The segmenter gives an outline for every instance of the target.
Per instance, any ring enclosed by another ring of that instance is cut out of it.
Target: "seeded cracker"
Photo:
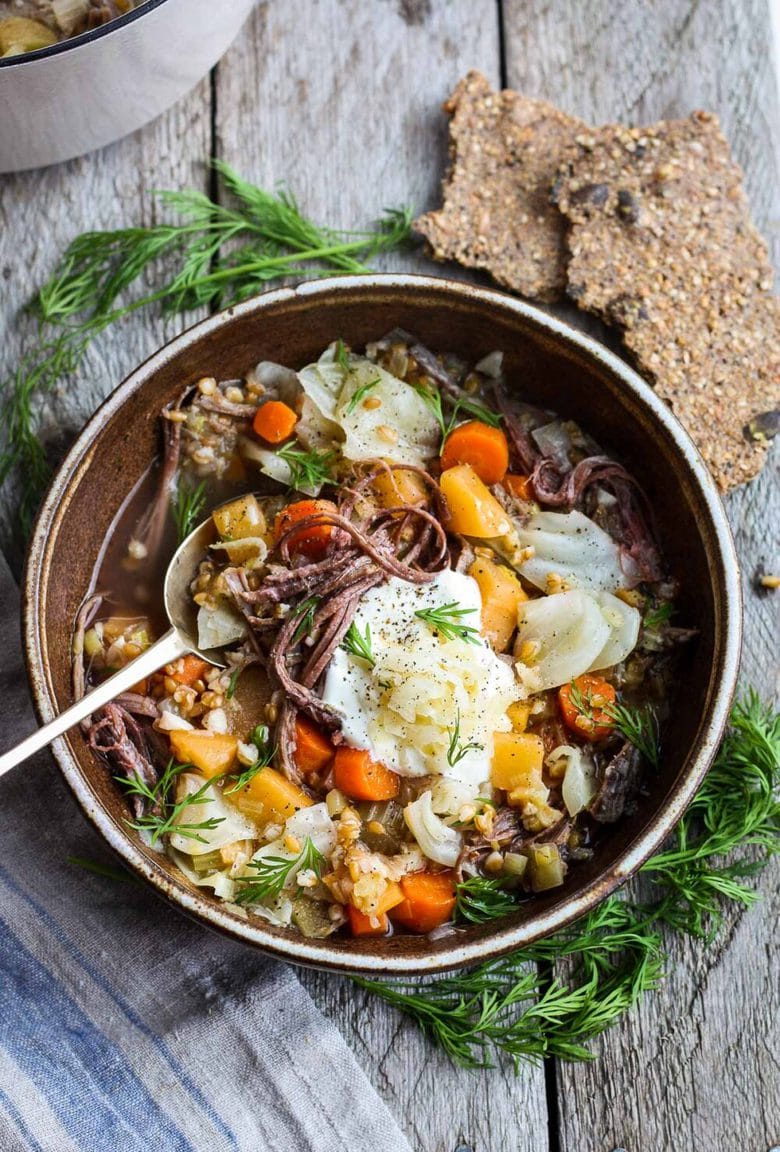
[[[642,130],[609,125],[577,141],[556,182],[552,196],[571,224],[569,239],[568,293],[584,308],[621,327],[627,348],[688,430],[723,490],[750,479],[762,468],[767,440],[749,438],[744,429],[760,414],[780,408],[780,301],[771,295],[772,271],[764,243],[752,224],[738,169],[714,117],[699,111],[686,120],[662,122]]]
[[[444,109],[450,114],[450,168],[443,186],[444,207],[419,218],[414,226],[429,241],[435,258],[456,260],[466,266],[487,270],[497,282],[526,296],[550,302],[563,296],[566,281],[565,270],[564,222],[549,200],[550,187],[567,146],[589,128],[544,101],[527,98],[512,91],[495,92],[482,74],[472,71],[461,80]]]

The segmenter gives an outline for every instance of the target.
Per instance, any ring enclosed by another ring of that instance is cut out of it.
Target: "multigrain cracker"
[[[578,139],[556,181],[552,196],[570,223],[568,293],[584,308],[621,327],[626,347],[690,433],[723,490],[748,480],[761,469],[767,441],[746,431],[757,415],[780,407],[780,302],[771,295],[772,271],[764,243],[751,222],[739,169],[732,161],[715,117],[699,111],[686,120],[663,122],[641,130],[609,125]]]
[[[511,91],[495,92],[482,74],[472,70],[458,85],[444,109],[450,113],[450,168],[443,186],[444,206],[419,218],[414,226],[428,241],[437,260],[454,259],[463,265],[488,271],[497,282],[526,296],[549,302],[562,297],[565,285],[564,223],[549,199],[550,187],[566,147],[589,128],[544,101],[531,99]]]

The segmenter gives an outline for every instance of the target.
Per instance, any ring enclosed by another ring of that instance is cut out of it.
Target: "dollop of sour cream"
[[[353,622],[362,637],[369,629],[374,666],[341,647],[334,653],[325,676],[324,699],[342,717],[342,732],[349,745],[368,750],[372,757],[404,776],[441,775],[469,784],[475,795],[481,783],[490,779],[494,732],[511,728],[506,709],[523,694],[510,665],[495,654],[480,634],[481,599],[477,582],[465,574],[446,569],[427,585],[414,585],[395,577],[364,595]],[[453,604],[470,611],[456,621],[477,630],[473,644],[461,638],[448,639],[415,613]]]

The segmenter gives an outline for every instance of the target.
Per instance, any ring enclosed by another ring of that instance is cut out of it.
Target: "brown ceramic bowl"
[[[473,361],[495,348],[504,350],[508,380],[517,382],[527,399],[579,421],[609,452],[626,461],[655,505],[662,543],[670,565],[682,582],[679,618],[700,631],[697,640],[687,647],[660,771],[649,779],[649,793],[638,812],[611,830],[592,860],[572,870],[564,886],[527,903],[501,922],[463,928],[435,939],[400,935],[386,940],[338,938],[311,940],[237,915],[190,884],[168,859],[148,849],[124,824],[127,811],[119,789],[76,730],[52,746],[60,767],[87,816],[128,866],[188,914],[245,942],[287,960],[331,969],[378,974],[433,972],[488,959],[520,947],[580,917],[626,880],[661,843],[682,815],[707,770],[724,729],[738,671],[741,613],[737,563],[727,521],[715,487],[689,438],[666,407],[630,368],[595,342],[520,301],[497,292],[428,277],[379,275],[322,281],[268,293],[200,323],[158,352],[118,387],[84,429],[57,474],[37,521],[26,571],[24,626],[28,666],[39,718],[45,722],[71,702],[69,673],[71,628],[78,605],[90,587],[95,563],[122,503],[158,453],[159,410],[200,376],[237,377],[264,357],[299,367],[311,360],[337,335],[358,346],[400,325],[433,347],[454,350]]]

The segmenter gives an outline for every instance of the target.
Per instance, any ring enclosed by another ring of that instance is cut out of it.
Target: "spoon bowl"
[[[225,667],[216,649],[203,650],[199,647],[196,611],[189,589],[198,566],[217,536],[214,521],[210,517],[186,537],[175,553],[166,571],[164,583],[164,605],[171,628],[144,652],[19,744],[0,756],[0,777],[63,734],[161,668],[189,653],[195,653],[214,666]]]

